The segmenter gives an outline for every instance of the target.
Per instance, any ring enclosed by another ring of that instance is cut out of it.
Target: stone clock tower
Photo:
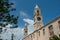
[[[34,31],[42,27],[42,18],[41,11],[38,6],[37,4],[34,9]]]

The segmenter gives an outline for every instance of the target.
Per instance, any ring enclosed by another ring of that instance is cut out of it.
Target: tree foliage
[[[16,18],[15,16],[10,14],[10,11],[14,11],[17,10],[13,7],[11,7],[15,4],[8,1],[10,0],[0,0],[0,25],[1,27],[5,27],[9,24],[13,24],[13,27],[10,28],[18,27],[17,26],[18,15]]]
[[[49,38],[51,39],[48,40],[60,40],[60,33],[59,36],[55,35]]]

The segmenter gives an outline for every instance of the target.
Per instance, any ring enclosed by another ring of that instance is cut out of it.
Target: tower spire
[[[36,1],[36,5],[34,9],[34,31],[37,30],[43,26],[41,13],[41,9],[39,8],[37,4],[37,0]]]
[[[36,0],[36,4],[35,8],[38,8],[37,0]]]
[[[36,4],[35,8],[39,8],[37,4]]]

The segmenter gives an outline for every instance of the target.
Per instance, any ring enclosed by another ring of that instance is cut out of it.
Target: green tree
[[[17,24],[18,16],[16,18],[15,16],[10,14],[10,11],[15,11],[16,9],[12,7],[12,6],[15,4],[8,1],[10,0],[0,0],[0,25],[1,27],[5,27],[9,24],[11,24],[13,27],[10,28],[15,28],[19,26]]]
[[[55,35],[49,38],[51,39],[48,40],[60,40],[60,33],[59,36]]]

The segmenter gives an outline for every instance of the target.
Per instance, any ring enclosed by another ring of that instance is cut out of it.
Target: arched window
[[[33,40],[32,34],[31,36],[31,40]]]
[[[51,36],[54,35],[53,26],[54,25],[51,25],[47,28],[49,28],[49,32]]]
[[[35,19],[34,17],[34,21],[35,23]]]
[[[39,15],[39,10],[37,10],[37,15]]]
[[[38,31],[38,35],[40,36],[40,31]]]
[[[60,30],[60,21],[58,21],[59,28]]]
[[[37,10],[37,13],[39,13],[39,10]]]
[[[33,32],[33,38],[35,38],[35,34]]]
[[[43,35],[45,35],[45,29],[43,29]]]
[[[24,32],[27,33],[27,31]]]

